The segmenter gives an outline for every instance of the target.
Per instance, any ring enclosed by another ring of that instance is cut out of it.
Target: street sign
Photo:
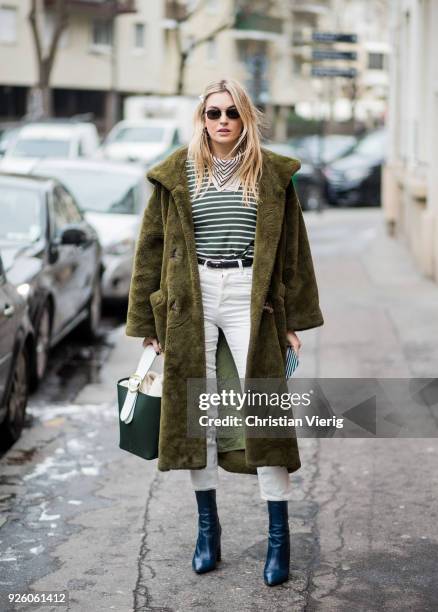
[[[336,42],[357,43],[357,35],[355,34],[344,33],[326,32],[312,32],[312,40],[316,42]]]
[[[344,68],[326,67],[312,66],[312,76],[317,77],[334,77],[355,78],[357,75],[357,70],[354,68]]]
[[[312,50],[312,59],[315,60],[333,59],[334,60],[357,60],[357,53],[348,51],[340,51],[328,49],[329,50],[317,49]]]

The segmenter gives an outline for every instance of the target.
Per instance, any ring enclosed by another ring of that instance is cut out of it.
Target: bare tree
[[[68,0],[54,0],[54,27],[47,45],[44,42],[44,35],[42,35],[38,24],[38,0],[31,0],[31,7],[28,19],[30,23],[33,38],[38,70],[37,83],[32,89],[29,105],[30,114],[38,118],[51,116],[52,112],[52,94],[50,86],[50,80],[51,74],[58,49],[61,36],[68,24]],[[45,17],[44,3],[42,3],[42,15]]]
[[[184,49],[183,42],[182,26],[193,18],[196,14],[200,13],[206,4],[206,0],[200,0],[191,11],[178,10],[181,6],[177,0],[172,3],[174,11],[176,25],[175,30],[175,39],[177,51],[179,56],[178,77],[176,91],[176,95],[182,95],[184,91],[185,71],[187,60],[194,50],[208,42],[214,40],[220,32],[232,28],[235,22],[235,12],[233,12],[220,24],[209,33],[194,40]]]
[[[254,13],[264,14],[268,14],[272,8],[278,6],[278,0],[235,0],[233,4],[233,8],[228,16],[218,26],[208,33],[192,41],[188,46],[184,48],[183,43],[183,25],[189,21],[197,14],[201,13],[206,4],[206,0],[199,0],[192,10],[186,10],[186,6],[178,0],[174,0],[168,3],[172,9],[176,25],[175,30],[175,39],[177,51],[179,56],[178,75],[176,94],[181,96],[184,92],[185,78],[185,71],[188,58],[193,52],[197,48],[215,39],[220,32],[233,28],[236,24],[236,18],[240,15],[248,16]]]

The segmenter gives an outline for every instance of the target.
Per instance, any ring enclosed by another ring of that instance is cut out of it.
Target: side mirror
[[[69,226],[62,231],[60,238],[60,244],[65,245],[80,245],[85,243],[88,241],[88,237],[86,233],[82,228],[74,226]]]

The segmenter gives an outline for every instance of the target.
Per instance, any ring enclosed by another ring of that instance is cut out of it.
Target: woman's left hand
[[[295,332],[291,331],[287,331],[287,336],[288,344],[292,346],[294,350],[298,357],[298,355],[299,351],[302,346],[300,339],[298,337]]]

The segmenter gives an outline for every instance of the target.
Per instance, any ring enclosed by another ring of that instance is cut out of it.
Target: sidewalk
[[[0,531],[2,543],[1,569],[6,569],[0,591],[13,584],[12,591],[67,589],[70,594],[70,610],[163,611],[307,611],[436,610],[438,606],[436,575],[438,552],[436,529],[438,477],[436,467],[438,448],[437,439],[300,439],[302,467],[292,478],[295,498],[289,504],[291,536],[291,580],[277,587],[265,587],[262,576],[267,546],[267,509],[259,494],[257,477],[220,471],[218,505],[222,527],[222,561],[214,572],[199,576],[190,569],[197,527],[196,502],[185,471],[157,472],[155,462],[144,461],[118,449],[117,409],[115,403],[115,381],[135,369],[142,341],[124,336],[123,326],[113,334],[114,348],[97,384],[85,387],[71,406],[50,407],[36,415],[40,420],[0,462],[4,494],[11,493],[10,512]],[[329,211],[321,216],[305,216],[314,256],[325,326],[298,334],[302,341],[301,376],[370,376],[403,377],[436,375],[438,359],[437,335],[431,332],[438,329],[438,285],[418,275],[404,246],[385,236],[380,210]],[[19,457],[34,448],[34,460],[31,466],[19,464]],[[34,606],[9,609],[59,610]]]

